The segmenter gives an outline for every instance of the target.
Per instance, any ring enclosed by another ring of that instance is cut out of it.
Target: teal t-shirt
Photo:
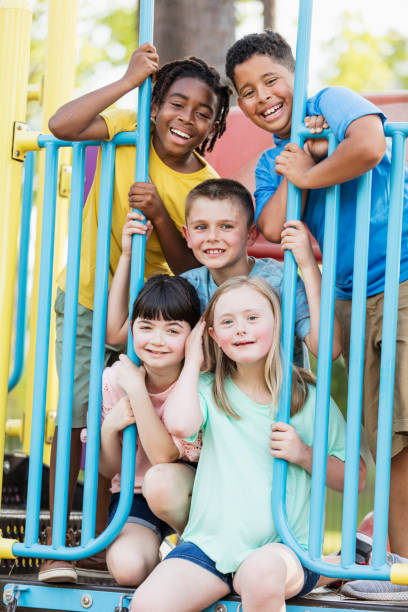
[[[201,374],[199,386],[200,405],[203,417],[203,444],[194,485],[189,520],[182,537],[184,541],[192,542],[201,548],[216,564],[217,569],[223,573],[235,572],[244,559],[253,551],[268,543],[281,541],[274,525],[271,508],[273,460],[269,450],[270,425],[275,421],[276,409],[256,403],[243,393],[230,378],[225,380],[225,389],[233,408],[241,416],[239,420],[231,418],[216,407],[212,395],[213,374]],[[311,478],[305,470],[289,463],[287,478],[287,511],[289,523],[300,544],[307,548]],[[328,453],[344,461],[346,433],[344,419],[335,403],[331,400],[329,422]],[[290,422],[306,444],[312,445],[315,408],[315,387],[309,385],[309,397],[302,411],[291,418]]]

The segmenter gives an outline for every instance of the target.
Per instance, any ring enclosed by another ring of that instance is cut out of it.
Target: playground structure
[[[118,134],[111,142],[62,142],[49,135],[29,132],[24,125],[26,93],[20,82],[27,83],[30,13],[23,1],[0,2],[0,31],[3,57],[9,55],[1,64],[2,82],[10,83],[10,105],[0,118],[4,144],[0,153],[0,174],[5,195],[0,208],[1,228],[1,317],[4,345],[0,362],[1,456],[4,452],[7,387],[12,387],[18,378],[23,355],[21,337],[14,354],[14,371],[9,382],[9,367],[17,244],[22,161],[25,156],[20,245],[27,241],[22,232],[28,225],[34,150],[45,149],[44,175],[40,178],[37,243],[40,250],[35,275],[31,315],[31,336],[32,372],[24,424],[7,422],[7,432],[18,432],[23,441],[23,451],[30,456],[24,541],[3,537],[0,541],[0,557],[6,559],[18,557],[80,559],[102,550],[116,537],[127,517],[133,492],[136,433],[134,426],[124,432],[121,493],[119,506],[113,522],[95,539],[96,488],[99,445],[101,388],[106,317],[112,188],[116,146],[138,143],[136,180],[148,180],[149,113],[150,81],[140,88],[138,132]],[[354,291],[351,341],[347,431],[346,474],[344,491],[341,565],[334,567],[322,561],[328,404],[330,393],[331,357],[338,206],[338,187],[328,188],[323,261],[322,310],[317,381],[316,425],[312,485],[312,508],[308,551],[303,550],[293,537],[287,524],[285,506],[286,462],[275,461],[272,509],[282,540],[293,548],[305,565],[325,575],[349,578],[378,578],[408,585],[408,566],[387,566],[386,561],[392,406],[395,357],[396,323],[405,149],[408,123],[387,123],[385,129],[393,144],[389,232],[384,313],[384,330],[380,386],[378,457],[376,480],[373,558],[370,566],[359,566],[354,563],[358,495],[357,491],[359,458],[369,209],[371,178],[370,173],[360,178],[357,212]],[[95,302],[83,506],[80,545],[65,547],[67,492],[76,316],[86,149],[96,145],[102,147],[102,161],[95,292],[101,298]],[[44,441],[52,435],[52,408],[57,404],[55,386],[46,384],[54,378],[48,353],[53,344],[51,311],[54,270],[62,259],[65,219],[56,221],[57,214],[67,203],[58,195],[58,177],[61,173],[61,154],[72,151],[72,158],[62,374],[60,384],[58,454],[52,546],[39,543],[40,508]],[[75,587],[46,586],[15,576],[7,581],[3,597],[10,611],[22,607],[43,610],[124,610],[132,593],[124,589],[83,584]],[[300,145],[310,134],[302,126],[305,111],[312,11],[312,0],[302,0],[300,4],[292,140]],[[285,262],[283,351],[288,357],[293,351],[296,266],[291,255],[286,254]],[[134,237],[130,304],[143,283],[144,238]],[[146,0],[141,3],[139,43],[152,40],[153,18],[153,0]],[[291,373],[289,357],[286,362],[279,418],[287,422],[289,414]],[[300,193],[292,186],[289,191],[288,218],[299,218]],[[230,598],[209,608],[218,612],[240,610],[238,599]],[[288,611],[304,611],[316,606],[311,598],[288,603]],[[21,302],[17,330],[24,328],[24,274],[19,274]],[[341,602],[322,609],[357,609],[354,604]],[[53,104],[52,112],[72,95],[70,91]],[[331,153],[336,145],[333,134],[326,130]],[[72,24],[75,20],[75,7],[67,21]],[[380,609],[367,604],[359,610]],[[76,5],[57,1],[53,6]],[[24,253],[19,260],[24,273]]]

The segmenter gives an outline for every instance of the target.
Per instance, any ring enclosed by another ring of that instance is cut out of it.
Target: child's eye
[[[200,224],[198,225],[197,225],[193,228],[197,230],[202,230],[206,229],[206,226],[204,224]]]
[[[202,118],[207,119],[205,120],[210,120],[211,118],[211,117],[204,113],[200,112],[196,113]]]
[[[242,94],[243,99],[244,98],[247,98],[254,94],[254,90],[248,90],[246,91]]]
[[[274,78],[270,78],[272,79],[268,79],[266,82],[267,85],[271,85],[278,79]]]
[[[182,104],[181,103],[173,102],[172,101],[171,105],[176,108],[182,108]]]
[[[233,229],[233,225],[231,224],[225,223],[221,225],[222,229]]]
[[[249,315],[248,320],[253,321],[257,320],[258,316],[256,315]]]
[[[226,320],[222,320],[221,325],[228,326],[226,325],[231,325],[233,321],[230,319],[224,319]]]
[[[170,329],[168,330],[169,334],[173,335],[177,335],[179,334],[179,330],[175,329]]]

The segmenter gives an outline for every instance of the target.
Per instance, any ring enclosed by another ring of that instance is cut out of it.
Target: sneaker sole
[[[76,567],[76,572],[78,576],[88,577],[101,578],[111,578],[111,575],[108,570],[87,569]]]
[[[38,574],[38,580],[42,582],[47,582],[56,583],[60,582],[77,583],[77,574],[75,570],[66,568],[66,570],[63,569],[47,570]]]

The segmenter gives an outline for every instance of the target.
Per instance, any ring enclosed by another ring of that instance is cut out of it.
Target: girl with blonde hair
[[[174,435],[192,440],[202,431],[202,449],[193,491],[189,520],[182,536],[182,543],[173,550],[136,591],[131,604],[132,612],[154,609],[163,612],[188,612],[201,610],[235,590],[241,597],[243,609],[249,612],[284,611],[286,598],[307,593],[317,585],[320,576],[303,566],[292,550],[281,542],[272,518],[271,505],[272,479],[274,456],[289,461],[287,481],[287,513],[290,526],[299,542],[307,549],[315,400],[315,389],[311,375],[295,368],[290,423],[276,423],[276,416],[282,379],[281,352],[281,311],[279,298],[271,286],[262,279],[254,277],[236,277],[220,285],[203,316],[187,340],[184,368],[166,404],[166,427]],[[343,485],[345,449],[345,423],[337,406],[331,401],[328,438],[327,481],[340,490]],[[203,360],[202,341],[203,332],[207,372],[201,374]]]

